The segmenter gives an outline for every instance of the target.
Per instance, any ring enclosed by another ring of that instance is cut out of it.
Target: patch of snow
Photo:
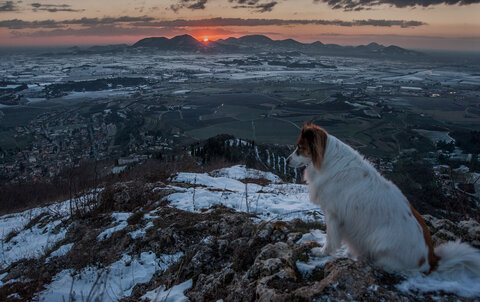
[[[46,249],[54,245],[59,241],[64,239],[66,231],[66,229],[59,226],[62,222],[62,219],[58,219],[49,222],[44,225],[37,224],[27,229],[22,229],[17,235],[13,237],[7,242],[2,242],[3,246],[0,255],[0,269],[3,269],[9,266],[10,264],[23,258],[35,258],[44,255]],[[44,219],[49,219],[49,217],[45,217]]]
[[[0,274],[0,287],[3,287],[4,284],[2,280],[8,275],[8,272],[4,272],[6,273]]]
[[[305,241],[314,241],[318,243],[319,243],[320,246],[322,246],[326,243],[326,239],[327,237],[324,231],[317,229],[313,229],[315,230],[312,230],[308,233],[302,235],[302,238],[297,241],[296,243],[299,244]]]
[[[46,98],[27,98],[28,103],[34,103],[41,102],[46,100]]]
[[[0,216],[0,241],[4,241],[9,233],[13,231],[19,231],[23,229],[31,220],[39,215],[44,213],[57,216],[63,218],[64,220],[69,218],[70,212],[70,200],[65,200],[65,201],[53,203],[47,206],[34,208],[20,212],[6,215]],[[96,194],[92,193],[86,195],[79,198],[76,202],[79,202],[78,206],[81,207],[83,201],[87,202],[95,197]],[[97,192],[99,192],[103,189],[97,189]]]
[[[158,288],[148,292],[140,298],[144,299],[148,299],[151,301],[174,302],[186,302],[190,300],[184,295],[184,292],[192,287],[193,283],[192,278],[180,284],[174,286],[170,289],[166,290],[164,285]]]
[[[22,85],[7,85],[5,86],[0,86],[0,90],[13,89],[15,89],[21,86]]]
[[[225,189],[231,190],[233,191],[244,192],[245,188],[245,184],[237,180],[231,178],[223,177],[212,177],[207,174],[193,173],[186,173],[182,172],[177,174],[177,176],[172,179],[173,182],[177,182],[199,186],[205,186],[209,188],[222,190]],[[253,184],[251,185],[254,187],[248,188],[254,192],[260,190],[261,188],[259,185]]]
[[[177,95],[186,94],[190,92],[192,90],[176,90],[178,91],[173,91],[172,93],[173,95]]]
[[[65,255],[70,251],[74,244],[75,243],[70,243],[61,246],[56,250],[49,254],[51,255],[46,259],[46,262],[51,261],[49,260],[53,257],[60,257]]]
[[[129,235],[133,238],[131,239],[136,239],[140,237],[144,237],[146,234],[146,230],[154,226],[153,222],[149,221],[143,228],[130,232]]]
[[[243,146],[247,146],[250,144],[247,141],[239,139],[231,139],[227,141],[226,141],[229,145],[230,147],[234,146],[238,146],[237,147],[241,145]]]
[[[124,166],[116,166],[112,168],[112,173],[114,174],[118,174],[125,170],[127,167],[127,165],[122,165]]]
[[[184,254],[180,252],[172,255],[163,255],[158,259],[154,253],[143,252],[139,258],[125,255],[120,260],[113,263],[107,268],[88,267],[76,272],[72,269],[63,270],[54,277],[52,283],[48,284],[45,290],[38,294],[38,301],[60,302],[63,301],[77,300],[82,301],[86,298],[90,297],[89,301],[117,301],[124,297],[130,296],[133,288],[136,284],[149,282],[155,271],[164,271],[172,264],[179,260]]]
[[[177,191],[165,197],[165,199],[171,202],[170,205],[186,211],[200,211],[200,209],[207,209],[214,205],[223,205],[241,211],[247,211],[247,201],[248,203],[248,211],[255,214],[262,219],[270,219],[276,216],[280,219],[285,220],[290,220],[296,218],[300,218],[306,220],[323,220],[323,216],[319,207],[310,203],[308,193],[308,187],[304,185],[290,184],[272,184],[262,187],[258,185],[249,183],[246,187],[248,194],[245,194],[245,184],[238,181],[223,177],[215,178],[209,176],[205,174],[189,173],[183,173],[175,179],[187,184],[191,184],[195,183],[195,176],[197,185],[203,184],[206,188],[201,187],[191,188],[169,187]]]
[[[97,238],[99,240],[103,240],[107,239],[111,237],[113,233],[124,229],[124,228],[128,226],[128,222],[126,220],[133,214],[131,213],[112,213],[111,216],[115,219],[114,226],[105,230],[98,235]]]
[[[445,131],[436,131],[421,129],[411,129],[414,131],[423,136],[424,136],[430,140],[434,143],[436,143],[440,141],[445,141],[446,143],[450,143],[455,142],[455,139],[449,136],[449,132]]]
[[[270,172],[265,172],[254,169],[250,169],[243,165],[236,165],[231,167],[217,170],[210,172],[209,175],[216,177],[225,177],[240,180],[247,178],[258,179],[263,178],[268,180],[274,183],[280,183],[282,182],[281,178],[274,174]]]
[[[316,256],[312,248],[312,253],[310,254],[307,262],[296,261],[297,268],[302,275],[306,277],[311,275],[314,269],[318,267],[323,267],[329,261],[336,258],[343,257],[347,257],[347,251],[345,247],[341,247],[334,255],[321,257]],[[297,241],[297,245],[304,241],[314,241],[318,243],[321,247],[325,245],[327,236],[325,232],[321,230],[315,229],[308,232],[310,233],[303,234],[302,238]]]

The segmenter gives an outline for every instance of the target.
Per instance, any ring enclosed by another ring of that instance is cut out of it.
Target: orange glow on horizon
[[[208,42],[209,40],[206,36],[203,40],[204,42]]]

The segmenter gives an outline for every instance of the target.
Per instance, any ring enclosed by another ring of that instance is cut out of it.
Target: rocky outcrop
[[[434,217],[430,215],[425,215],[423,216],[432,234],[432,239],[435,247],[436,246],[443,243],[449,241],[453,241],[460,240],[464,242],[467,242],[473,246],[480,249],[480,223],[474,220],[465,220],[455,223],[447,219],[439,219]]]
[[[399,290],[398,285],[405,281],[404,277],[387,273],[366,263],[342,257],[318,261],[312,254],[312,249],[319,246],[318,241],[309,241],[305,234],[314,229],[326,229],[320,222],[310,222],[297,219],[290,221],[260,220],[255,215],[236,211],[225,206],[217,205],[199,212],[188,212],[170,206],[162,198],[171,190],[161,183],[142,185],[134,182],[116,185],[104,191],[95,208],[86,214],[62,222],[66,227],[65,238],[52,247],[52,251],[64,244],[73,243],[71,250],[64,255],[51,257],[50,251],[37,259],[16,261],[0,273],[3,277],[0,284],[0,300],[31,300],[50,283],[60,271],[67,269],[79,270],[91,266],[106,267],[126,255],[139,255],[143,253],[155,253],[158,257],[180,253],[179,260],[165,269],[156,271],[148,282],[136,284],[129,297],[123,297],[121,301],[139,301],[145,293],[163,286],[167,289],[191,279],[192,287],[183,293],[192,301],[305,301],[414,301],[421,300],[470,301],[467,299],[439,291],[433,292],[406,292]],[[472,220],[456,223],[426,215],[425,219],[431,231],[435,244],[460,239],[480,247],[480,224]],[[99,234],[115,225],[112,212],[130,214],[124,221],[124,227],[112,233],[110,237],[98,238]],[[56,218],[43,215],[36,223]],[[131,236],[132,232],[144,229],[142,236]],[[20,293],[23,299],[15,299],[14,293]]]

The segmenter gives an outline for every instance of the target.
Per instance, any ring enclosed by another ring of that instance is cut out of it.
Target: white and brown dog
[[[419,272],[428,273],[435,271],[444,274],[458,274],[476,277],[480,276],[480,252],[465,243],[449,242],[433,248],[430,233],[423,219],[397,187],[385,178],[366,160],[357,152],[318,126],[311,124],[305,124],[298,139],[297,149],[288,157],[289,166],[297,168],[306,166],[304,177],[309,186],[310,199],[313,204],[320,205],[324,213],[327,227],[327,240],[325,246],[316,250],[317,256],[332,254],[343,244],[347,246],[349,254],[358,259],[368,261],[388,271],[403,272]]]

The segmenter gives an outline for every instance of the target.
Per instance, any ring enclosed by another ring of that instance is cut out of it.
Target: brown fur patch
[[[419,260],[418,267],[421,267],[425,262],[425,257],[423,257]]]
[[[433,245],[431,237],[430,232],[422,216],[415,210],[411,204],[410,205],[411,211],[416,219],[420,225],[422,229],[425,242],[428,248],[428,262],[430,266],[430,269],[427,274],[428,274],[435,270],[438,266],[438,262],[441,258],[439,256],[435,255],[433,247]]]
[[[307,124],[307,123],[303,125],[297,144],[297,155],[311,158],[315,168],[320,169],[322,165],[327,143],[327,132],[320,127],[313,124]]]

